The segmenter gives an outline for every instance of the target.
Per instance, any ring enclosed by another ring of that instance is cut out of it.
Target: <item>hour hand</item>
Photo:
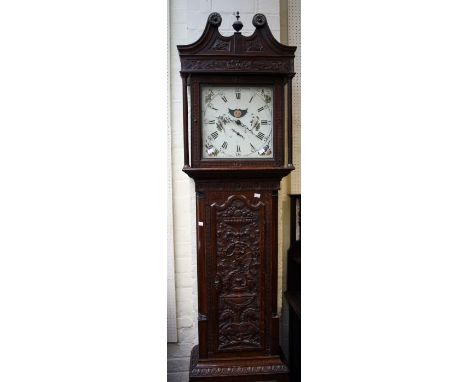
[[[239,119],[233,121],[239,126],[246,127],[247,127],[246,125],[241,122],[241,120],[237,120]]]
[[[245,138],[242,134],[235,130],[236,129],[231,128],[232,131],[237,135],[243,139],[245,139]]]
[[[254,134],[252,130],[254,129],[252,128],[250,128],[239,120],[235,120],[234,122],[238,125],[246,129],[245,130],[245,131],[249,131],[250,133]]]

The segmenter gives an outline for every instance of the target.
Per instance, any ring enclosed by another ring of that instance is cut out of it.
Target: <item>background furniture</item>
[[[301,239],[300,235],[301,213],[301,194],[291,194],[290,197],[291,209],[290,207],[291,219],[290,223],[291,231],[290,246],[287,257],[287,290],[284,294],[289,307],[289,365],[291,373],[290,377],[292,382],[300,381],[301,371]]]

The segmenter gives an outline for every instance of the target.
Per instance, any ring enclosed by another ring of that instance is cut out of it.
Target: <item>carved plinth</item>
[[[232,381],[269,381],[288,382],[289,369],[279,356],[238,358],[234,359],[213,359],[199,360],[199,349],[197,344],[192,350],[190,368],[190,382],[208,381],[212,382],[219,381],[227,382]]]

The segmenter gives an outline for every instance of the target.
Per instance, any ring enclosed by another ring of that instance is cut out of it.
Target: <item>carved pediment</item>
[[[211,13],[208,18],[205,29],[200,38],[194,43],[187,45],[178,45],[178,49],[182,65],[182,72],[188,73],[205,72],[236,72],[243,71],[247,73],[270,73],[289,74],[293,73],[293,61],[296,48],[282,44],[275,39],[268,25],[266,17],[262,14],[256,14],[253,18],[252,23],[255,27],[255,32],[248,37],[241,34],[242,24],[238,19],[233,25],[236,32],[227,37],[220,34],[218,29],[222,21],[221,15],[217,13]]]

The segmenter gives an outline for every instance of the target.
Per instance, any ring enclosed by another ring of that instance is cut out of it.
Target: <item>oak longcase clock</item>
[[[183,88],[184,152],[184,172],[194,179],[197,204],[197,259],[198,281],[198,325],[199,343],[191,352],[190,381],[288,381],[289,370],[281,355],[279,344],[279,319],[277,310],[278,194],[281,179],[294,169],[292,162],[292,127],[291,86],[294,73],[294,53],[296,48],[281,44],[273,37],[264,14],[257,14],[253,17],[254,33],[250,36],[241,35],[242,24],[237,13],[233,36],[223,36],[217,31],[222,19],[218,13],[211,13],[202,36],[192,44],[178,47],[180,57]]]

